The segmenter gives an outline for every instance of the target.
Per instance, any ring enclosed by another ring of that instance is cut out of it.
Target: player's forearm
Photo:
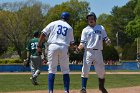
[[[38,48],[39,46],[41,49],[42,45],[43,41],[44,43],[45,38],[45,34],[42,33],[40,36],[38,44]]]
[[[45,50],[44,48],[42,52],[44,57],[45,59],[46,57],[46,55]]]

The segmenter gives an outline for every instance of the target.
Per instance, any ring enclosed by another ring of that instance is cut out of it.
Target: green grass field
[[[5,74],[3,75],[4,74],[0,75],[0,92],[5,92],[22,91],[39,90],[47,90],[47,75],[45,74],[41,74],[39,78],[38,77],[39,85],[37,86],[32,85],[30,79],[29,80],[30,75],[18,74],[13,74],[15,75],[11,74],[12,75],[8,74],[8,75]],[[123,73],[122,75],[118,74],[107,74],[106,77],[106,87],[108,88],[125,87],[136,86],[140,86],[140,82],[139,84],[140,79],[140,75],[138,74],[124,75]],[[81,87],[81,79],[80,74],[74,75],[76,74],[72,74],[71,76],[70,74],[71,82],[70,89],[80,89]],[[95,73],[94,75],[90,75],[89,78],[87,88],[90,89],[97,89],[98,87],[97,76]],[[62,75],[58,74],[57,73],[55,80],[55,84],[54,89],[57,90],[55,89],[63,90],[63,86]]]

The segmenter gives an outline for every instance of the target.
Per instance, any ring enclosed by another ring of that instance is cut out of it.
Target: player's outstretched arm
[[[38,43],[38,44],[37,48],[38,46],[37,51],[39,55],[42,54],[42,48],[41,50],[42,46],[43,41],[44,43],[45,38],[45,34],[42,33],[40,36]]]
[[[83,43],[80,43],[78,47],[79,51],[80,50],[84,49]]]
[[[29,67],[30,63],[30,53],[31,52],[27,51],[27,57],[28,58],[24,59],[23,64],[25,67]]]
[[[75,46],[75,52],[73,52],[77,54],[84,48],[83,44],[80,43],[79,46]]]

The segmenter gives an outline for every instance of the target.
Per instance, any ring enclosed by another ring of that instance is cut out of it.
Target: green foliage
[[[27,50],[26,50],[22,51],[21,61],[22,60],[23,60],[27,58]]]
[[[134,10],[134,12],[138,18],[138,15],[140,18],[140,0],[134,0],[137,1],[137,4]]]
[[[69,58],[70,62],[76,61],[77,63],[75,64],[81,63],[79,62],[83,61],[84,50],[81,51],[77,54],[74,53],[74,50],[69,49]]]
[[[8,44],[6,42],[8,41],[6,39],[1,36],[0,37],[0,55],[1,55],[7,50]]]
[[[98,17],[97,22],[97,23],[103,25],[104,26],[107,33],[110,38],[111,36],[111,26],[110,28],[111,21],[110,23],[111,20],[110,19],[111,15],[106,14],[102,14]]]
[[[125,60],[136,60],[136,52],[137,54],[136,49],[136,42],[132,43],[134,44],[129,44],[129,43],[124,46],[124,50],[122,54],[122,59]]]
[[[119,56],[117,50],[112,46],[108,46],[104,45],[103,54],[103,55],[104,60],[108,61],[106,60],[111,60],[118,61],[119,60]]]
[[[7,51],[10,53],[13,53],[15,49],[13,48],[15,47],[8,47]]]
[[[130,2],[132,1],[129,2],[125,5],[122,7],[115,6],[112,10],[112,17],[110,18],[111,22],[110,20],[111,32],[111,39],[113,44],[115,45],[116,40],[116,36],[115,36],[118,31],[119,33],[119,44],[122,48],[126,43],[130,42],[129,43],[131,42],[132,43],[134,39],[129,38],[125,32],[125,28],[129,22],[130,21],[134,19],[135,18],[135,14],[133,12],[134,9],[136,4],[135,2]]]
[[[108,29],[105,29],[110,31],[108,33],[113,45],[116,46],[117,39],[116,35],[117,31],[119,33],[118,36],[118,44],[122,49],[123,50],[120,54],[119,50],[118,53],[119,55],[122,54],[123,58],[126,59],[128,58],[129,59],[133,59],[135,58],[135,54],[131,54],[129,53],[131,52],[125,54],[125,52],[129,50],[129,47],[126,48],[127,45],[126,45],[128,42],[130,47],[132,43],[133,44],[134,41],[136,37],[138,37],[140,34],[139,29],[140,31],[139,26],[140,28],[139,21],[139,16],[138,18],[139,10],[139,5],[138,0],[130,0],[127,4],[121,7],[115,6],[114,7],[112,10],[111,15],[106,16],[108,15],[103,14],[98,18],[97,22],[102,24]],[[133,49],[134,53],[135,53],[135,48],[133,45]],[[132,56],[131,57],[129,56],[131,55]],[[132,51],[132,46],[131,49]],[[122,53],[123,51],[123,55]],[[127,58],[125,57],[127,56]]]
[[[126,30],[127,34],[134,38],[140,37],[140,18],[136,19],[132,21],[130,21],[126,27]]]
[[[22,56],[22,51],[24,50],[28,40],[29,39],[32,37],[32,32],[35,30],[42,30],[42,28],[44,20],[42,11],[42,7],[43,5],[37,1],[31,0],[29,0],[25,2],[15,3],[7,3],[5,6],[3,3],[3,8],[7,7],[6,5],[12,4],[7,8],[16,8],[18,6],[22,6],[15,11],[8,11],[4,10],[0,12],[0,21],[2,24],[0,26],[0,31],[3,36],[5,36],[6,40],[9,41],[9,46],[14,45],[15,48],[17,52],[20,57]],[[49,8],[48,6],[47,8]],[[13,6],[14,5],[16,6]]]
[[[11,58],[13,54],[14,55],[17,55],[17,53],[14,47],[10,46],[6,48],[8,49],[5,51],[4,52],[1,56],[1,58]]]
[[[18,64],[23,62],[19,59],[0,59],[0,64]]]

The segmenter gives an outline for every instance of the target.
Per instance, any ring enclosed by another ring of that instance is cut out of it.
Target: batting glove
[[[104,42],[109,46],[111,45],[111,40],[109,38]]]

